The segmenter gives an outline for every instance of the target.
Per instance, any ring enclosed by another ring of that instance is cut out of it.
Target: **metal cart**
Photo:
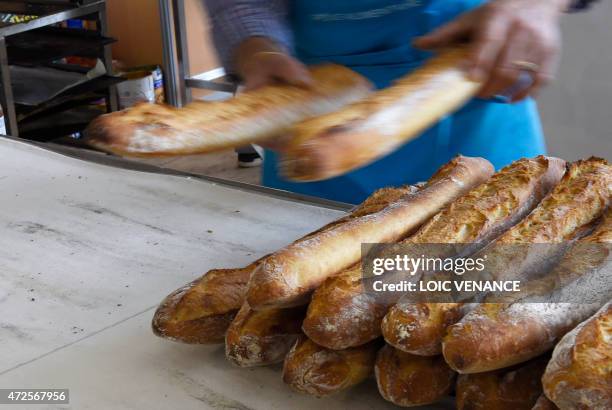
[[[105,0],[35,0],[31,1],[17,0],[0,1],[0,13],[14,13],[26,15],[36,15],[37,18],[24,22],[16,23],[8,23],[0,22],[0,77],[2,88],[0,95],[0,101],[4,112],[6,128],[6,134],[15,137],[19,136],[18,120],[14,101],[9,64],[9,56],[7,52],[7,41],[9,37],[56,24],[72,19],[85,19],[95,21],[97,29],[100,35],[107,36],[108,32],[106,4]],[[116,87],[109,86],[106,93],[107,111],[113,111],[117,110],[117,102]],[[106,68],[107,74],[112,74],[112,58],[110,44],[103,47],[100,57]]]

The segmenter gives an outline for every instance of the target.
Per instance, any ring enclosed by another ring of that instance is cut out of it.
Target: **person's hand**
[[[243,79],[247,90],[259,88],[266,85],[280,83],[308,87],[313,83],[310,74],[304,65],[296,59],[290,56],[275,44],[272,40],[262,37],[252,37],[241,44],[236,52],[236,65],[238,72]]]
[[[482,99],[504,94],[510,101],[517,101],[535,93],[541,86],[546,84],[554,78],[560,53],[561,41],[559,22],[561,13],[568,6],[568,0],[493,0],[490,2],[461,16],[455,20],[418,39],[414,43],[416,47],[427,49],[440,48],[467,41],[470,48],[469,58],[466,64],[470,78],[484,82],[479,94]],[[528,73],[526,84],[521,85],[525,78]]]

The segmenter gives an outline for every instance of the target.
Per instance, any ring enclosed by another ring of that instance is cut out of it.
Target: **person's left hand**
[[[561,42],[559,23],[561,13],[568,4],[568,0],[494,0],[470,12],[466,13],[455,20],[416,40],[414,46],[425,49],[434,49],[468,41],[470,49],[470,58],[466,63],[470,77],[484,83],[479,94],[483,99],[504,94],[510,101],[517,101],[535,93],[539,88],[553,79],[560,54]],[[526,75],[528,81],[523,87],[519,86]]]

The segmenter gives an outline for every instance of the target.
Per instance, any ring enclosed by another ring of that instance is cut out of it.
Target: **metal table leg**
[[[10,70],[9,68],[6,41],[5,37],[0,37],[0,71],[2,87],[2,92],[0,96],[2,106],[4,114],[4,118],[6,129],[6,134],[10,136],[17,137],[19,136],[18,125],[15,107],[13,95],[12,85],[10,77]]]

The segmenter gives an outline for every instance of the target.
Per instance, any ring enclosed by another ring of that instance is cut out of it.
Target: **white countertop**
[[[222,346],[189,346],[158,339],[150,331],[150,321],[156,306],[165,295],[211,268],[241,266],[338,217],[342,212],[233,188],[193,178],[127,170],[83,161],[0,137],[0,388],[70,388],[70,406],[32,406],[36,408],[103,409],[315,409],[321,406],[333,409],[374,409],[394,408],[379,398],[373,381],[336,397],[320,400],[293,393],[281,383],[279,368],[237,369],[224,360]]]

